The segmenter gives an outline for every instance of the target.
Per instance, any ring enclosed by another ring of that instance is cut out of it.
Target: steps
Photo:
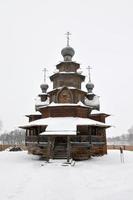
[[[53,150],[53,158],[56,159],[63,159],[67,158],[67,150],[66,145],[61,144],[63,145],[59,144],[61,145],[56,145]]]

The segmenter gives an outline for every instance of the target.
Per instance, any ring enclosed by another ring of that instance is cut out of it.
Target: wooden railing
[[[77,135],[75,136],[70,136],[70,141],[73,142],[86,142],[95,143],[99,143],[103,142],[104,144],[105,140],[103,136],[93,136],[87,135],[79,136],[81,135]],[[38,143],[48,142],[48,137],[44,136],[26,136],[25,141],[27,143],[36,143],[40,144]],[[65,137],[64,135],[63,137]]]
[[[26,136],[25,138],[25,142],[28,143],[37,143],[44,142],[48,142],[48,139],[46,137],[42,136]]]
[[[91,140],[92,144],[94,142],[105,142],[105,138],[102,136],[91,136]]]

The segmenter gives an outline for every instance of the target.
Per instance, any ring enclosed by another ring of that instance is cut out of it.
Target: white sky
[[[0,0],[0,91],[1,95],[0,104],[0,118],[3,122],[3,131],[12,129],[23,123],[25,119],[24,115],[33,111],[36,97],[40,91],[39,87],[43,79],[42,68],[47,67],[49,76],[53,73],[56,64],[63,59],[60,53],[61,49],[66,46],[65,32],[70,31],[72,34],[70,44],[75,50],[74,60],[81,63],[81,67],[86,68],[89,64],[93,67],[92,74],[92,80],[95,85],[94,92],[100,96],[101,106],[101,110],[113,115],[106,121],[116,127],[108,130],[108,135],[111,136],[119,135],[127,132],[127,129],[133,125],[132,115],[133,111],[133,94],[132,90],[133,80],[133,18],[133,0],[54,0],[56,1],[48,0]],[[84,69],[84,75],[88,72]]]

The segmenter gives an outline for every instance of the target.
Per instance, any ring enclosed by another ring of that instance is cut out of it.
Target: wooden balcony
[[[37,146],[42,145],[47,145],[48,143],[48,138],[47,138],[43,136],[26,136],[25,139],[25,143],[26,145],[31,144],[35,145],[36,143]]]
[[[91,136],[91,143],[94,144],[106,144],[105,138],[102,136]]]
[[[82,144],[86,146],[91,146],[91,144],[105,144],[106,142],[103,136],[97,136],[83,135],[81,136],[77,135],[75,136],[70,136],[70,142],[73,146],[74,144],[77,145],[82,145]],[[25,141],[26,144],[32,144],[43,145],[47,145],[48,143],[48,137],[46,136],[26,136]],[[64,137],[66,136],[61,136]]]

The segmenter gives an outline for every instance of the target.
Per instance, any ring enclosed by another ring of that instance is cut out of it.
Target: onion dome
[[[86,87],[88,91],[88,93],[92,93],[93,87],[94,89],[94,84],[92,82],[88,82],[86,85]]]
[[[64,61],[71,61],[73,56],[74,56],[75,52],[73,48],[69,46],[68,46],[64,48],[63,48],[61,52],[62,56],[64,57]]]
[[[40,85],[40,87],[42,91],[42,93],[46,93],[46,92],[48,88],[48,84],[44,83]]]

